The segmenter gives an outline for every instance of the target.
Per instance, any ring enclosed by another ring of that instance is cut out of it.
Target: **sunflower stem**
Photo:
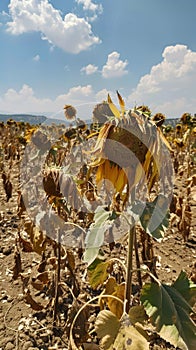
[[[57,252],[57,265],[55,275],[55,295],[54,302],[53,319],[53,325],[55,328],[56,324],[58,310],[59,300],[59,288],[60,282],[61,264],[61,239],[60,228],[58,231],[58,235]]]
[[[137,271],[137,275],[139,286],[142,287],[142,280],[140,268],[141,266],[140,267],[140,262],[138,248],[138,243],[136,238],[136,234],[135,236],[134,243],[135,254],[136,262],[136,266],[138,270]]]
[[[128,313],[130,308],[131,301],[132,287],[132,277],[133,259],[133,254],[135,235],[135,226],[134,226],[130,228],[128,239],[128,248],[127,267],[126,284],[125,291],[125,295],[126,305],[125,309],[126,313]]]

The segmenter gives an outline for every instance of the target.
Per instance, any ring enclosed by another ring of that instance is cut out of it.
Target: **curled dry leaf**
[[[42,260],[38,266],[37,271],[40,273],[44,272],[47,264],[47,262],[44,258],[43,262]]]
[[[27,253],[32,252],[33,252],[33,248],[31,243],[22,238],[20,234],[19,235],[19,243],[22,248],[23,253],[24,252],[29,252]]]
[[[36,276],[36,280],[37,279],[43,283],[43,284],[47,284],[49,281],[49,276],[47,271],[43,271],[45,272],[40,273]]]
[[[33,231],[33,235],[32,239],[33,247],[35,252],[41,255],[44,250],[45,252],[45,247],[46,241],[45,243],[45,238],[42,231],[41,231],[36,227],[34,227]]]
[[[44,308],[44,306],[34,300],[31,295],[29,289],[27,289],[26,288],[25,293],[24,299],[26,303],[30,305],[33,310],[40,311]]]
[[[57,265],[57,258],[55,257],[51,257],[48,259],[48,263],[52,265],[53,269],[56,269]]]
[[[44,286],[42,282],[40,281],[33,280],[32,279],[31,284],[33,287],[34,288],[39,291],[43,290]]]
[[[41,255],[44,250],[45,252],[45,247],[46,243],[44,235],[42,231],[41,231],[36,227],[35,227],[33,223],[28,221],[29,222],[25,222],[24,229],[28,234],[33,247],[33,251]]]
[[[106,283],[104,291],[103,290],[103,295],[108,295],[115,296],[123,301],[124,301],[125,289],[125,283],[117,284],[117,283],[114,277],[110,277]],[[123,303],[111,297],[112,298],[106,297],[102,297],[100,296],[99,304],[102,309],[104,308],[104,304],[106,304],[111,312],[115,315],[116,315],[119,320],[122,316],[123,312]]]

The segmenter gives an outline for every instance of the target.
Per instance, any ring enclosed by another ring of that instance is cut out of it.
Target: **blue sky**
[[[35,113],[63,119],[63,104],[74,104],[78,111],[78,116],[84,119],[88,119],[95,104],[107,98],[108,91],[116,103],[115,91],[119,90],[126,102],[127,109],[142,104],[148,105],[153,113],[162,112],[168,117],[179,117],[185,112],[196,113],[196,28],[195,24],[196,0],[107,0],[103,1],[95,0],[0,0],[0,113]]]

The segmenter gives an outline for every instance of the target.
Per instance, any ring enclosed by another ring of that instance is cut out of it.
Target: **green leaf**
[[[94,290],[95,289],[99,286],[99,285],[104,283],[108,276],[107,267],[108,269],[109,262],[99,262],[95,267],[94,269],[88,269],[89,280],[90,284]],[[97,261],[98,259],[94,260]],[[91,263],[90,267],[92,265]]]
[[[160,241],[163,239],[165,231],[169,224],[169,215],[168,202],[168,198],[160,194],[153,202],[147,202],[145,207],[140,217],[140,221],[141,225],[148,234],[158,241]]]
[[[95,269],[100,263],[104,262],[104,259],[101,260],[101,258],[96,258],[88,267],[88,271],[90,271],[90,272],[94,270],[95,270]]]
[[[97,319],[95,323],[95,329],[99,338],[101,338],[101,348],[105,350],[126,350],[124,349],[131,350],[149,350],[149,344],[147,341],[137,330],[131,323],[128,315],[124,314],[120,321],[118,319],[113,313],[107,310],[103,310],[98,314]]]
[[[147,314],[151,319],[161,337],[175,346],[179,346],[185,343],[189,350],[195,350],[196,341],[196,327],[189,315],[192,310],[190,306],[187,302],[177,290],[171,286],[159,283],[160,284],[152,283],[148,283],[142,288],[141,301],[143,304]]]
[[[94,247],[96,248],[86,248],[84,253],[83,258],[84,262],[88,263],[88,266],[95,260],[99,253],[99,247]]]
[[[103,245],[105,232],[107,231],[112,224],[112,220],[109,220],[111,213],[110,211],[105,211],[102,207],[98,207],[95,212],[94,221],[95,222],[90,225],[85,241],[85,250],[84,255],[83,257],[84,261],[88,263],[88,267],[97,257],[99,252],[100,247]]]
[[[195,304],[196,300],[196,284],[195,284],[190,280],[189,280],[185,271],[181,271],[177,279],[172,285],[184,298],[192,307]]]

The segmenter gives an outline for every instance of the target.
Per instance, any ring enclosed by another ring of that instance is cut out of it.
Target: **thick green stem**
[[[128,248],[127,267],[126,285],[125,294],[126,305],[125,309],[126,313],[128,313],[130,308],[131,301],[132,287],[132,278],[133,260],[133,254],[135,235],[135,226],[134,226],[130,228],[128,239]]]

